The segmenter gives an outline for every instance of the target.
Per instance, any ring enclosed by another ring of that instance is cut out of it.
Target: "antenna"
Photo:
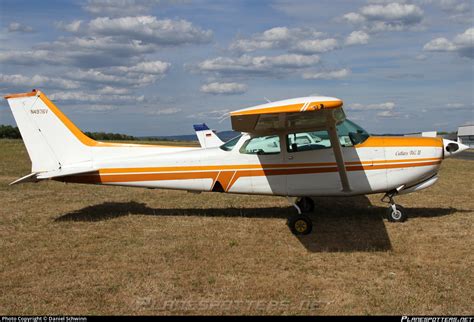
[[[268,98],[264,96],[264,99],[269,103],[273,102],[272,101],[268,99]]]

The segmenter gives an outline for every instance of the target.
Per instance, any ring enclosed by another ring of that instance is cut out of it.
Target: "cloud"
[[[166,108],[157,110],[147,111],[146,114],[149,115],[171,115],[176,114],[182,111],[182,109],[181,108],[173,107],[169,107],[171,108]]]
[[[218,120],[222,120],[227,117],[230,110],[228,109],[222,109],[224,110],[220,110],[200,111],[200,112],[188,115],[187,118],[200,119],[207,120],[211,119]]]
[[[303,78],[306,79],[324,79],[329,80],[340,79],[345,78],[350,75],[351,71],[348,69],[344,69],[329,71],[312,73],[310,72],[303,73]]]
[[[354,31],[346,38],[345,43],[347,46],[356,45],[367,44],[370,38],[370,37],[366,32],[362,31]]]
[[[12,32],[23,33],[30,33],[34,32],[33,28],[29,26],[27,26],[17,22],[13,22],[8,25],[8,32],[14,33]]]
[[[229,47],[232,50],[239,52],[250,52],[265,49],[283,49],[293,47],[301,41],[306,40],[313,40],[322,36],[323,33],[311,28],[298,28],[278,27],[274,27],[263,32],[255,34],[248,38],[241,38],[233,41]]]
[[[0,52],[0,62],[19,65],[48,64],[73,66],[83,68],[97,68],[111,66],[125,66],[131,63],[136,63],[144,59],[144,55],[155,53],[164,46],[178,46],[188,44],[199,44],[211,42],[212,36],[212,31],[202,29],[185,20],[158,19],[152,16],[140,16],[136,17],[124,17],[118,18],[100,17],[87,22],[76,20],[69,23],[59,22],[55,25],[60,29],[76,35],[61,37],[52,42],[36,44],[31,50],[19,51],[8,51]]]
[[[131,91],[127,88],[117,88],[109,86],[106,86],[102,88],[98,90],[97,89],[97,93],[101,94],[105,94],[122,95],[127,94]]]
[[[219,57],[203,61],[197,65],[195,69],[201,72],[213,72],[219,74],[232,74],[255,75],[261,75],[265,76],[274,75],[278,75],[313,66],[319,63],[320,59],[318,55],[312,55],[284,54],[286,55],[272,56],[255,56],[243,55],[237,58],[225,57]]]
[[[83,9],[92,14],[97,15],[121,16],[126,15],[135,15],[144,13],[149,11],[153,6],[158,4],[163,1],[155,0],[87,0],[83,5]]]
[[[171,65],[170,63],[159,61],[145,61],[129,67],[125,66],[118,67],[119,70],[124,72],[131,73],[141,73],[146,74],[161,75],[166,73],[170,67]]]
[[[149,61],[141,62],[135,65],[104,68],[98,69],[90,69],[84,70],[82,69],[67,73],[66,75],[69,79],[91,83],[125,86],[141,87],[151,84],[165,76],[171,65],[170,63],[160,61]]]
[[[328,52],[336,49],[339,47],[337,39],[332,38],[326,39],[303,40],[296,43],[292,49],[292,51],[299,53],[308,54],[312,54]]]
[[[19,65],[35,65],[39,63],[60,64],[64,63],[64,59],[48,50],[44,50],[38,49],[39,50],[23,51],[10,51],[0,52],[0,63]]]
[[[399,113],[395,112],[392,110],[385,110],[377,113],[376,116],[380,118],[389,118],[398,117],[399,115]]]
[[[414,28],[422,22],[424,12],[418,5],[393,2],[386,4],[373,4],[365,6],[359,9],[358,12],[351,12],[344,15],[342,19],[349,23],[361,26],[366,32],[401,31]]]
[[[70,24],[66,24],[62,22],[58,24],[69,31],[78,34],[85,34],[89,36],[116,37],[116,39],[131,39],[139,41],[146,44],[154,44],[162,46],[188,44],[196,44],[209,43],[212,39],[213,34],[211,30],[205,30],[192,24],[192,23],[186,20],[158,19],[153,16],[128,16],[126,17],[113,18],[107,17],[99,17],[87,22],[76,21]]]
[[[214,82],[212,83],[206,84],[202,86],[200,90],[205,93],[217,95],[225,95],[242,94],[246,92],[248,88],[245,84],[237,83],[233,82],[229,83],[222,83]]]
[[[75,33],[79,31],[83,22],[82,20],[74,20],[73,22],[67,23],[60,21],[55,23],[56,28],[68,32]]]
[[[452,41],[442,37],[433,39],[424,45],[423,49],[424,51],[441,52],[457,52],[461,56],[470,58],[474,58],[474,28],[468,28],[464,33],[456,35]]]
[[[366,104],[355,103],[348,106],[347,109],[353,111],[364,111],[368,110],[385,111],[390,111],[394,109],[396,105],[394,102],[383,102],[385,103],[372,104],[364,105]]]
[[[146,101],[143,95],[139,96],[129,95],[104,94],[100,94],[95,92],[71,91],[66,92],[63,91],[59,92],[54,92],[48,96],[53,100],[64,102],[85,103],[117,104],[121,105],[133,103],[140,103]]]
[[[396,105],[394,102],[383,102],[385,103],[368,104],[364,104],[356,103],[349,105],[346,109],[347,111],[362,112],[371,111],[369,112],[375,113],[376,118],[398,118],[401,114],[395,111]]]
[[[38,88],[67,89],[76,89],[80,87],[80,85],[78,82],[55,77],[49,77],[40,75],[28,76],[17,74],[8,75],[4,74],[0,74],[0,83],[2,88],[15,89],[19,89],[24,91],[27,89]]]

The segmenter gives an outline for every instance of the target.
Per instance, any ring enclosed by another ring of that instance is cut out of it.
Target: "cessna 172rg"
[[[417,191],[429,187],[437,181],[440,164],[444,158],[468,148],[463,144],[435,137],[382,137],[372,136],[359,126],[346,119],[340,99],[328,97],[304,97],[269,103],[231,112],[232,129],[243,134],[224,143],[211,131],[204,134],[198,132],[210,130],[205,127],[197,129],[202,147],[179,147],[152,145],[107,143],[95,141],[85,135],[40,91],[4,96],[8,101],[19,128],[32,163],[32,173],[11,183],[30,182],[51,179],[64,182],[142,187],[151,188],[287,196],[298,212],[287,223],[294,234],[307,234],[311,232],[313,222],[304,214],[313,211],[314,205],[311,196],[349,196],[379,193],[385,193],[383,200],[389,203],[387,213],[389,221],[400,222],[406,219],[404,208],[394,203],[394,196]]]

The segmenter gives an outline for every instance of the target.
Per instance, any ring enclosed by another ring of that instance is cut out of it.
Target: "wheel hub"
[[[307,223],[303,220],[299,220],[295,222],[295,229],[300,233],[302,233],[306,231],[308,226],[307,227]]]

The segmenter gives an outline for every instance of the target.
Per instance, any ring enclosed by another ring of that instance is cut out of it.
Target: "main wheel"
[[[304,215],[298,215],[290,218],[289,217],[288,225],[292,233],[296,235],[306,235],[311,233],[312,229],[312,223],[311,219]]]
[[[406,221],[407,217],[405,209],[401,206],[399,205],[395,205],[395,210],[393,209],[391,205],[390,205],[387,210],[387,217],[390,222],[402,222]]]
[[[306,213],[311,212],[314,210],[315,204],[314,206],[314,201],[309,197],[301,197],[296,203],[299,208],[300,208],[301,212]]]

